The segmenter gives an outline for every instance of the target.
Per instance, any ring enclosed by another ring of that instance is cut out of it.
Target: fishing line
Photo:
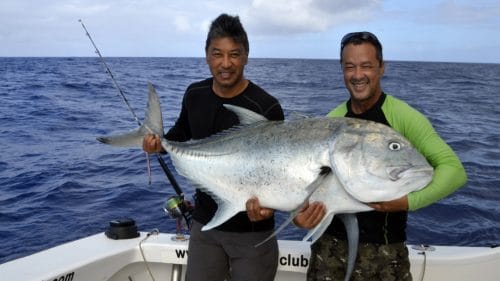
[[[125,103],[129,111],[139,126],[140,128],[142,125],[138,117],[128,101],[125,95],[114,76],[109,67],[102,56],[98,48],[86,27],[80,18],[79,21],[86,33],[86,34],[94,48],[95,52],[98,56],[106,71],[109,75],[115,87],[118,91],[120,96]],[[149,154],[146,152],[147,169],[149,184],[151,184],[151,174],[150,161]]]
[[[180,218],[184,218],[187,228],[190,229],[190,225],[193,208],[190,202],[184,199],[184,194],[181,189],[175,178],[162,157],[161,157],[159,153],[156,153],[157,160],[159,161],[161,167],[177,195],[172,197],[167,200],[167,204],[172,201],[181,202],[174,206],[180,211],[180,213],[170,209],[164,209],[168,214],[177,219],[178,224]],[[104,66],[106,71],[111,78],[115,87],[118,91],[120,96],[133,116],[134,119],[141,128],[142,124],[137,115],[133,109],[106,62],[105,61],[89,32],[81,19],[78,19],[85,31],[87,36],[90,40],[101,62]],[[151,184],[151,173],[149,153],[146,153],[147,165],[149,180],[149,184]],[[177,227],[177,234],[181,233],[179,227]]]
[[[112,80],[114,85],[117,89],[118,90],[121,97],[125,103],[128,109],[131,113],[139,126],[143,126],[142,125],[139,119],[131,106],[122,90],[104,59],[92,38],[86,27],[81,19],[79,19],[79,21],[85,31],[87,36],[90,40],[92,44],[95,49],[96,54],[99,56],[101,62],[104,66],[106,70],[106,71],[110,76]]]
[[[112,80],[114,85],[117,89],[121,98],[125,103],[128,109],[139,126],[143,126],[139,119],[137,115],[131,106],[128,100],[125,95],[104,59],[86,27],[81,19],[78,19],[85,31],[87,36],[90,40],[94,48],[96,53],[100,59],[101,62],[104,66],[106,71],[110,76]],[[162,168],[171,184],[178,196],[180,196],[183,198],[184,195],[179,185],[162,157],[157,153],[156,155],[159,162]],[[148,162],[148,174],[150,174],[149,155],[150,154],[146,153]]]

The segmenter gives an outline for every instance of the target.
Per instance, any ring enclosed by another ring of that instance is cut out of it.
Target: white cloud
[[[291,34],[326,31],[334,26],[353,21],[363,22],[372,19],[373,15],[382,7],[382,2],[375,0],[363,0],[349,1],[335,0],[331,1],[325,0],[276,0],[272,1],[262,0],[253,0],[249,8],[244,15],[248,26],[258,34]]]
[[[175,16],[174,21],[174,25],[177,31],[182,32],[186,32],[191,30],[192,28],[189,20],[187,17],[178,15],[179,16]]]
[[[390,57],[391,51],[405,54],[399,59],[411,59],[412,54],[423,60],[438,47],[445,51],[439,53],[453,58],[455,53],[461,57],[475,55],[470,53],[479,53],[491,56],[487,61],[499,61],[497,53],[490,51],[500,47],[497,28],[500,24],[500,2],[496,0],[440,0],[418,1],[380,0],[205,0],[179,1],[151,0],[43,0],[0,0],[0,56],[93,56],[93,51],[77,19],[82,19],[104,54],[112,56],[202,56],[206,35],[210,22],[221,13],[239,15],[245,28],[250,35],[252,54],[263,57],[336,57],[336,51],[341,35],[352,30],[371,30],[381,38]],[[407,46],[421,46],[422,50],[415,50]]]

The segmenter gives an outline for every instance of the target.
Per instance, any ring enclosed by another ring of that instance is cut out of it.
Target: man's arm
[[[307,203],[301,211],[297,215],[294,219],[293,222],[295,225],[302,228],[311,229],[320,223],[326,213],[326,209],[325,205],[321,202],[312,202],[311,204]]]
[[[408,209],[413,211],[431,204],[449,195],[465,184],[467,177],[465,170],[461,162],[455,153],[437,133],[430,122],[424,115],[408,105],[404,102],[391,100],[392,104],[392,110],[384,111],[389,122],[394,129],[404,135],[427,160],[434,169],[433,179],[426,187],[419,191],[413,192],[408,195]]]

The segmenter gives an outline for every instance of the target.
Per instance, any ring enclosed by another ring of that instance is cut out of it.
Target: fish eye
[[[389,145],[389,149],[393,151],[397,151],[401,149],[401,144],[397,142],[390,142]]]

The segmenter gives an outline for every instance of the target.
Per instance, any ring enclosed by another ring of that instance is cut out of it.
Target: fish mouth
[[[404,166],[392,167],[388,167],[387,171],[387,175],[388,175],[390,180],[393,181],[397,181],[403,178],[420,177],[432,174],[433,170],[432,167],[421,165],[423,166]]]

